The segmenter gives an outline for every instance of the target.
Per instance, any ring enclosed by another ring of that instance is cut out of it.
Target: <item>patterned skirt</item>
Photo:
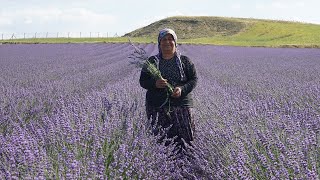
[[[191,143],[194,139],[194,135],[195,127],[190,107],[170,107],[170,109],[167,107],[160,108],[150,107],[147,106],[147,113],[148,119],[150,124],[149,125],[154,135],[160,135],[159,141],[161,144],[165,138],[166,140],[165,145],[170,144],[172,139],[174,139],[174,142],[178,145],[185,147],[182,139],[191,146]]]

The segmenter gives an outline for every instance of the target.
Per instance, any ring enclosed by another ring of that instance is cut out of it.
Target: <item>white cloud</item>
[[[32,24],[32,22],[33,22],[31,17],[25,17],[24,20],[24,24]]]
[[[111,24],[115,23],[116,19],[115,17],[109,15],[103,14],[98,14],[92,11],[86,10],[88,9],[79,8],[75,8],[73,9],[69,9],[64,11],[60,14],[58,18],[61,20],[68,21],[78,22],[95,23]]]
[[[271,3],[271,6],[275,8],[282,9],[300,8],[304,7],[305,3],[301,1],[295,1],[281,0],[277,0],[279,1],[275,1]]]
[[[12,25],[13,23],[11,19],[9,17],[7,13],[3,12],[0,11],[0,27],[5,26]]]
[[[68,26],[74,28],[70,30],[78,30],[80,31],[83,27],[83,30],[90,29],[98,31],[105,28],[106,26],[110,26],[116,23],[116,18],[110,15],[106,14],[99,14],[93,11],[83,8],[58,9],[58,8],[30,8],[19,11],[14,11],[9,9],[5,11],[0,14],[0,26],[4,26],[6,28],[10,28],[19,27],[23,28],[24,25],[28,25],[39,26],[38,28],[45,29],[43,28],[48,27],[51,25],[55,25],[59,24]],[[68,28],[61,31],[68,31]],[[62,25],[60,28],[61,29],[65,28]],[[50,29],[47,30],[50,31]]]
[[[3,18],[3,16],[0,16],[0,27],[5,26],[11,25],[14,23],[9,19]]]
[[[177,11],[173,11],[175,12],[169,12],[165,14],[167,15],[153,16],[150,17],[150,16],[147,17],[143,20],[139,22],[134,25],[134,28],[141,28],[145,26],[150,25],[150,24],[163,19],[174,16],[183,16],[186,14],[182,14],[184,13]]]
[[[255,5],[256,9],[261,10],[265,9],[266,7],[266,5],[261,3],[256,3]]]
[[[231,8],[234,9],[241,9],[241,4],[237,3],[233,3],[232,5],[231,3]]]

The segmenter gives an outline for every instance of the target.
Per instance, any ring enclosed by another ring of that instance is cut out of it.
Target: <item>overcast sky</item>
[[[24,33],[47,32],[53,33],[58,32],[100,32],[107,33],[111,36],[115,34],[122,35],[161,19],[168,17],[179,15],[188,16],[212,16],[235,17],[283,20],[307,22],[320,24],[320,0],[243,0],[239,1],[223,0],[120,0],[19,0],[0,0],[0,33]]]

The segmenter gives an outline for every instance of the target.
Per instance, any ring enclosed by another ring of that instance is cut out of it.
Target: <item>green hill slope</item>
[[[320,47],[320,38],[319,34],[320,30],[320,25],[294,22],[255,19],[237,18],[213,17],[171,17],[153,23],[145,27],[136,30],[125,35],[130,37],[153,38],[156,42],[157,32],[161,29],[167,27],[175,30],[178,36],[180,43],[196,43],[209,44],[226,45],[249,46],[289,47]]]
[[[247,27],[247,23],[243,21],[239,21],[235,19],[218,17],[184,17],[173,17],[164,19],[153,23],[147,26],[126,34],[123,36],[138,37],[151,37],[156,38],[159,30],[167,27],[175,30],[178,35],[179,39],[190,39],[207,37],[220,36],[231,36],[237,34]]]

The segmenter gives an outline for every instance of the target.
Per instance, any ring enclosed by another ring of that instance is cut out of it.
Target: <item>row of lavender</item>
[[[199,82],[194,92],[196,103],[194,114],[197,128],[193,159],[175,159],[170,156],[172,147],[164,147],[156,143],[155,138],[149,135],[145,128],[146,120],[144,109],[144,91],[138,84],[139,70],[130,65],[128,57],[134,49],[127,43],[121,44],[64,44],[4,45],[0,46],[0,177],[7,179],[87,179],[91,178],[104,179],[108,178],[159,179],[181,178],[228,179],[242,178],[257,179],[319,179],[320,170],[320,51],[316,49],[278,49],[231,47],[200,45],[179,45],[180,51],[190,57],[197,67]],[[158,46],[151,44],[139,44],[150,54],[155,54]]]

